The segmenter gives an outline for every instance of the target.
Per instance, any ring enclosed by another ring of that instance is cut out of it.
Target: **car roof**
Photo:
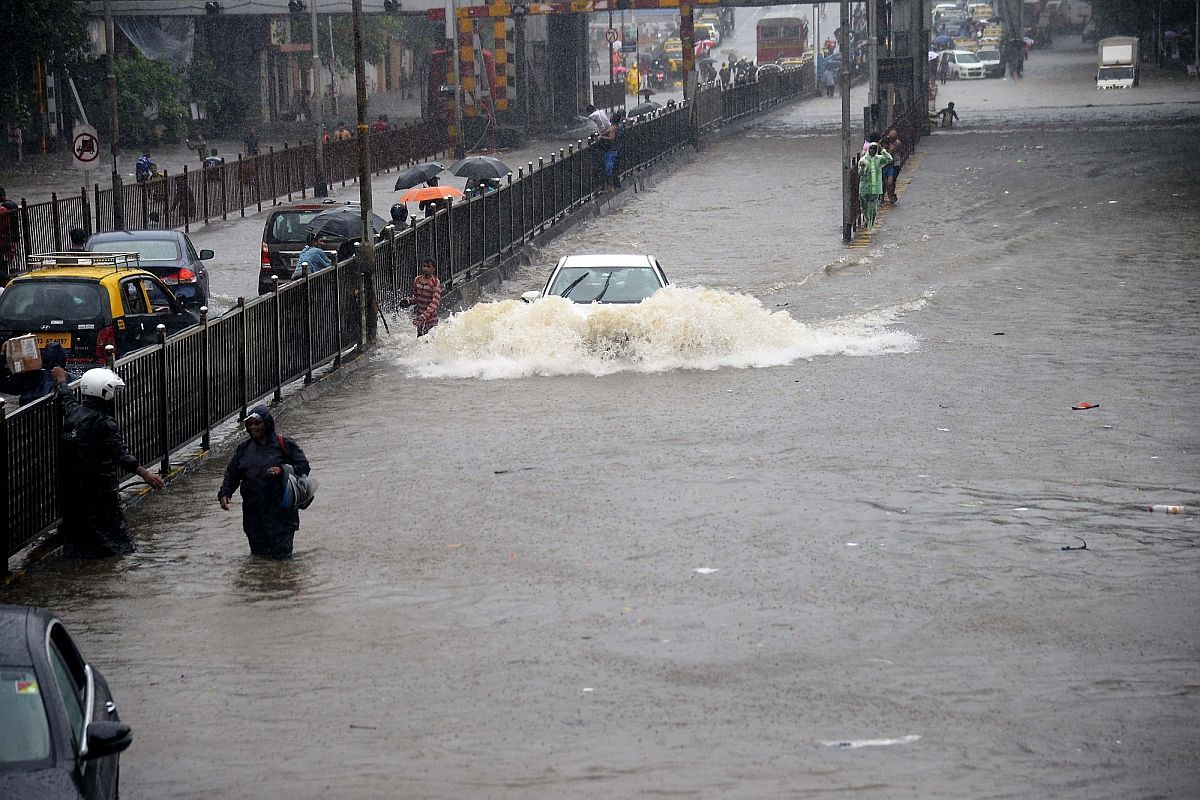
[[[153,278],[153,274],[145,270],[130,268],[115,268],[111,266],[50,266],[33,270],[15,277],[10,285],[14,285],[34,279],[80,279],[93,280],[98,282],[110,276],[119,275],[149,275]]]
[[[167,229],[152,229],[148,230],[130,230],[114,231],[94,234],[89,238],[88,242],[101,242],[127,240],[141,241],[160,240],[166,240],[177,241],[181,240],[184,234],[178,231]]]
[[[0,664],[7,666],[32,666],[33,660],[29,647],[27,632],[28,624],[31,618],[41,618],[43,629],[54,617],[44,610],[28,606],[10,605],[0,605]]]
[[[585,255],[573,255],[564,257],[560,265],[564,267],[638,267],[653,268],[653,256],[638,254],[587,254]]]
[[[341,203],[334,201],[304,200],[284,203],[274,206],[270,210],[272,214],[294,211],[312,210],[321,211],[342,207],[344,205],[358,205],[358,203]]]

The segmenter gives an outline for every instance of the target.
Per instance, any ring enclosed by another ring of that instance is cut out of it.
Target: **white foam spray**
[[[620,372],[660,372],[669,370],[768,367],[821,356],[840,355],[864,356],[910,352],[918,347],[915,336],[894,326],[901,314],[922,307],[924,300],[820,323],[806,324],[794,320],[786,311],[770,312],[752,296],[703,288],[668,287],[635,305],[580,305],[558,297],[543,298],[529,305],[513,299],[479,304],[444,321],[429,335],[415,341],[406,338],[395,358],[410,376],[491,379],[577,374],[602,375]]]

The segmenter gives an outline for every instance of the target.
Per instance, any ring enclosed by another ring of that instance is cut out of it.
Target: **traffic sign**
[[[619,35],[618,31],[614,28],[610,28],[606,30],[605,37],[608,43],[612,44],[618,40]]]
[[[72,152],[74,164],[78,168],[85,170],[93,169],[97,165],[100,153],[100,145],[96,129],[90,125],[78,124],[73,128]]]

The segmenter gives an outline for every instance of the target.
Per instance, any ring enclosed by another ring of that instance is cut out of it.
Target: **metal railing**
[[[121,186],[120,203],[126,229],[135,230],[153,227],[190,229],[192,225],[245,213],[284,198],[307,197],[315,180],[315,142],[299,143],[259,155],[239,158],[213,167],[191,169]],[[70,229],[79,228],[90,234],[115,230],[114,190],[96,185],[75,195],[32,204],[22,201],[13,218],[6,219],[2,235],[12,238],[8,265],[0,265],[0,271],[21,272],[27,254],[64,250]],[[445,127],[420,122],[403,128],[370,134],[371,163],[376,174],[440,155],[447,147]],[[325,142],[323,156],[328,183],[346,183],[357,178],[357,142],[352,140]]]
[[[213,428],[234,418],[243,419],[247,409],[264,397],[280,398],[285,385],[298,379],[311,382],[314,370],[327,365],[337,368],[346,354],[364,346],[364,321],[378,312],[365,302],[373,289],[382,310],[395,310],[399,298],[410,293],[420,258],[434,257],[446,292],[502,261],[577,208],[591,200],[604,183],[595,137],[520,167],[499,190],[454,203],[400,230],[389,227],[377,245],[374,270],[366,277],[352,258],[251,300],[240,298],[233,309],[168,338],[160,327],[159,342],[116,361],[114,367],[130,388],[118,396],[116,415],[128,447],[143,465],[158,462],[161,472],[169,471],[171,455],[194,443],[208,450]],[[40,398],[6,415],[0,399],[0,485],[8,489],[0,499],[0,544],[9,557],[56,523],[63,498],[58,485],[61,415],[53,396]],[[629,177],[694,142],[689,106],[683,105],[642,119],[627,128],[620,141],[619,174]],[[721,105],[744,117],[752,99],[761,111],[806,89],[800,79],[773,82],[751,93],[749,85],[722,90]],[[279,160],[262,162],[289,174],[292,166],[279,167]]]

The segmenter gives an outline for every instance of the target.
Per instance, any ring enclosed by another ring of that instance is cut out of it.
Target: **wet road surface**
[[[838,141],[820,122],[838,101],[783,109],[738,138],[715,144],[625,207],[557,239],[489,304],[444,322],[429,341],[395,333],[337,393],[284,414],[280,428],[304,444],[322,491],[302,521],[295,561],[273,565],[249,558],[238,515],[216,507],[222,456],[132,514],[141,552],[116,564],[48,563],[6,594],[59,610],[106,675],[137,740],[122,762],[123,797],[846,797],[1186,797],[1197,785],[1200,444],[1196,429],[1200,318],[1194,253],[1199,239],[1197,98],[1186,85],[1115,98],[1081,93],[1095,108],[1061,101],[1090,71],[1080,52],[1032,58],[1021,90],[991,122],[929,137],[902,178],[910,182],[866,248],[839,244]],[[583,329],[566,308],[535,317],[501,301],[538,286],[559,254],[629,250],[655,252],[681,291],[664,293],[655,312],[621,309],[636,336],[620,339],[620,318]],[[992,80],[951,87],[964,117],[1009,89]],[[1185,504],[1184,515],[1146,513],[1153,503]]]

